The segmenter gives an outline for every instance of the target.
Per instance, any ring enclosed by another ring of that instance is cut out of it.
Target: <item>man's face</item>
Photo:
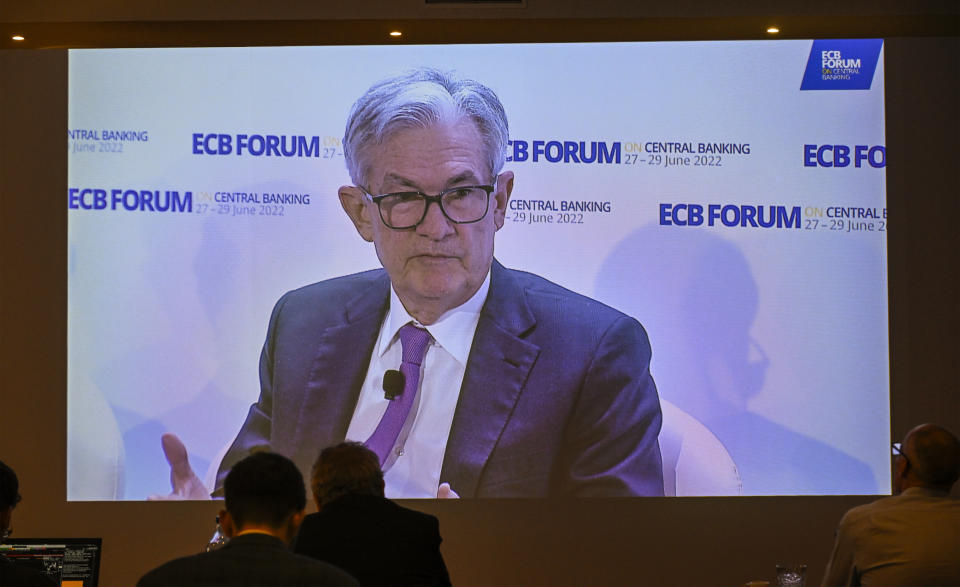
[[[479,289],[490,267],[493,257],[495,232],[503,225],[507,203],[513,184],[512,172],[504,172],[499,177],[488,204],[488,211],[482,220],[469,224],[455,224],[447,219],[436,204],[431,204],[424,219],[415,229],[395,230],[383,224],[376,204],[363,197],[360,188],[346,185],[340,189],[341,202],[363,238],[374,243],[380,261],[390,277],[393,286],[408,312],[422,322],[430,324],[445,311],[464,303]],[[440,124],[424,129],[408,129],[399,131],[382,143],[369,148],[364,154],[367,165],[366,188],[374,195],[404,191],[418,191],[431,195],[458,186],[490,184],[492,179],[479,132],[471,121],[465,120],[451,124]]]

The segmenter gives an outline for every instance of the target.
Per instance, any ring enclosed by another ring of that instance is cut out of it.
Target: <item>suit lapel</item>
[[[451,483],[453,490],[463,497],[475,496],[484,467],[507,423],[539,352],[539,347],[520,337],[535,325],[535,319],[527,304],[524,291],[509,272],[494,260],[491,272],[491,286],[478,323],[446,448],[440,481]]]
[[[319,449],[343,440],[355,408],[381,324],[389,304],[389,279],[384,271],[379,278],[367,285],[363,292],[345,308],[342,322],[328,327],[319,336],[312,368],[303,393],[303,401],[298,415],[297,430],[292,447],[312,463]]]

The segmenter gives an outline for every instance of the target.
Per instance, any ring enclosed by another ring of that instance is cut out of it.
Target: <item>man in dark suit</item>
[[[173,560],[147,573],[138,582],[139,587],[166,586],[188,587],[193,586],[357,586],[356,581],[344,571],[325,563],[289,552],[288,545],[303,519],[306,496],[303,478],[295,464],[279,454],[260,452],[243,459],[233,467],[224,484],[226,509],[219,513],[224,532],[231,540],[219,550]]]
[[[312,471],[311,486],[318,512],[305,517],[293,546],[294,552],[327,562],[345,570],[357,578],[364,587],[387,585],[393,586],[450,585],[450,579],[439,548],[441,542],[438,519],[433,516],[401,507],[384,497],[384,480],[377,455],[360,443],[346,442],[322,450]]]
[[[659,401],[649,369],[651,352],[646,333],[636,319],[529,273],[506,269],[493,258],[495,233],[503,226],[515,175],[503,169],[508,138],[507,118],[495,92],[478,82],[424,67],[374,84],[352,107],[344,139],[344,155],[353,184],[339,188],[340,203],[362,238],[372,243],[384,268],[325,281],[286,293],[274,308],[260,362],[261,395],[221,464],[217,485],[236,460],[265,447],[290,456],[306,472],[319,448],[347,439],[370,442],[382,460],[388,497],[581,496],[663,495],[662,474],[657,438],[661,424]],[[175,493],[193,495],[183,490],[195,476],[174,475]],[[399,367],[403,377],[390,376]]]

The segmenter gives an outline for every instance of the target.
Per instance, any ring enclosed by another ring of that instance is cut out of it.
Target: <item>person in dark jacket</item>
[[[226,509],[220,512],[220,520],[224,532],[231,540],[218,550],[173,560],[147,573],[138,582],[138,587],[177,586],[312,586],[355,587],[358,583],[345,572],[328,564],[290,552],[288,544],[295,534],[304,516],[306,493],[303,477],[293,462],[279,454],[260,452],[243,459],[231,471],[224,483]]]
[[[364,587],[379,586],[450,585],[450,579],[440,549],[439,523],[436,517],[400,506],[384,497],[384,482],[378,456],[362,444],[355,442],[345,442],[323,449],[312,469],[311,488],[319,512],[306,516],[294,544],[294,552],[316,558],[342,568],[357,578]]]

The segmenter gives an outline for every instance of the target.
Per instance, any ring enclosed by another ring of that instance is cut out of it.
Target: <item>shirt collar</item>
[[[390,293],[390,307],[380,334],[377,353],[381,356],[386,353],[397,338],[397,334],[400,328],[410,322],[427,329],[436,344],[445,350],[465,368],[481,310],[488,294],[490,281],[490,271],[474,295],[461,305],[443,313],[437,321],[428,326],[424,326],[411,317],[400,301],[392,285]]]

